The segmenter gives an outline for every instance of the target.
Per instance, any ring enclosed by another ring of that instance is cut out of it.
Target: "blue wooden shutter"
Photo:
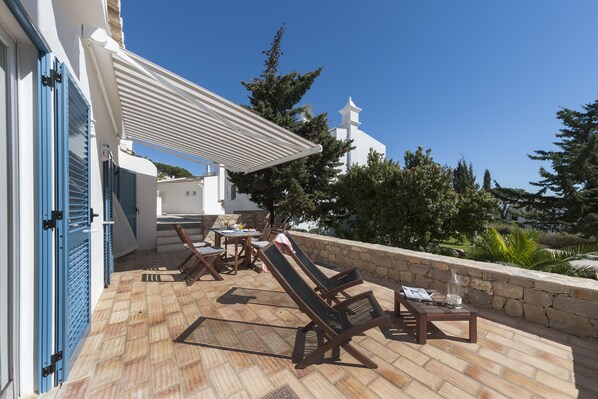
[[[57,382],[63,382],[68,376],[68,372],[75,359],[75,351],[90,322],[90,203],[89,130],[90,111],[88,103],[75,82],[71,77],[66,67],[62,66],[62,81],[57,87],[57,203],[63,210],[63,218],[57,222],[57,240],[59,244],[57,260],[57,315],[57,351],[62,353],[62,360],[57,363]]]
[[[112,196],[113,198],[114,163],[110,152],[109,159],[103,162],[104,208],[104,270],[105,286],[107,287],[110,283],[110,277],[114,270],[113,239],[113,227],[112,222],[113,203]]]
[[[136,189],[136,174],[120,167],[118,175],[118,199],[136,238],[137,236],[136,228],[137,214]]]
[[[48,52],[38,59],[38,86],[39,90],[38,97],[39,124],[38,139],[38,189],[40,194],[38,199],[39,217],[39,239],[40,243],[38,251],[38,302],[39,310],[38,315],[39,333],[38,337],[39,353],[38,389],[40,393],[49,391],[53,385],[52,376],[43,374],[41,370],[47,367],[52,363],[51,356],[53,352],[52,333],[53,326],[52,317],[52,300],[54,291],[52,281],[53,251],[52,241],[54,231],[42,227],[45,220],[50,220],[53,201],[52,173],[52,92],[51,87],[44,85],[42,77],[50,75],[52,64],[52,57]]]

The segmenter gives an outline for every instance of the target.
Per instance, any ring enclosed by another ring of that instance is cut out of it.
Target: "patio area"
[[[270,274],[241,269],[236,276],[224,274],[224,281],[215,282],[209,275],[189,288],[176,268],[187,253],[143,251],[119,259],[110,287],[104,291],[93,315],[91,331],[71,372],[68,381],[51,394],[58,398],[260,398],[293,398],[339,398],[343,397],[382,398],[598,398],[598,344],[518,319],[483,310],[478,314],[478,343],[467,342],[467,322],[438,322],[439,329],[433,329],[426,345],[417,345],[414,334],[414,322],[410,318],[400,320],[392,316],[394,290],[367,282],[365,288],[373,290],[382,307],[391,315],[392,326],[384,331],[372,330],[354,340],[355,346],[380,365],[376,370],[365,369],[346,352],[341,351],[341,363],[328,362],[296,371],[293,361],[313,349],[316,333],[301,334],[298,330],[309,321],[298,309]]]

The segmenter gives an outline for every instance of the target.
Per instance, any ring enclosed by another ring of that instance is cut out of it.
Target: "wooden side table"
[[[469,321],[469,342],[473,343],[477,342],[477,312],[465,306],[458,309],[453,309],[439,304],[441,301],[433,302],[427,302],[411,300],[404,297],[403,293],[399,290],[395,290],[394,299],[394,311],[396,316],[400,317],[401,304],[416,319],[416,335],[418,344],[425,344],[427,339],[427,330],[428,322],[435,321]],[[442,296],[436,291],[429,291],[436,299]]]

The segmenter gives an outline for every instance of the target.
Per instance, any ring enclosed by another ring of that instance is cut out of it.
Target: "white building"
[[[243,194],[238,192],[236,186],[226,178],[225,181],[225,190],[224,203],[225,213],[229,214],[241,211],[252,211],[263,210],[253,202],[252,202],[247,194]]]
[[[114,267],[114,233],[124,227],[129,230],[138,249],[154,248],[156,239],[156,169],[149,161],[128,154],[120,149],[120,141],[126,139],[146,143],[239,172],[249,172],[318,152],[321,148],[229,101],[125,49],[119,0],[52,1],[48,0],[5,0],[0,3],[0,198],[0,399],[10,399],[46,392],[67,379],[81,347],[90,332],[91,315]]]
[[[157,184],[159,196],[161,203],[162,214],[209,214],[211,215],[224,214],[224,208],[222,198],[219,192],[219,175],[211,175],[161,180]]]
[[[341,127],[335,127],[329,131],[335,138],[340,140],[349,139],[353,140],[354,149],[350,151],[344,156],[342,168],[342,172],[346,172],[347,166],[356,165],[363,165],[367,164],[367,158],[371,149],[386,156],[386,146],[363,131],[359,129],[360,124],[359,119],[359,115],[362,110],[353,103],[351,96],[346,104],[339,112],[342,117],[342,122]]]
[[[363,165],[367,164],[367,158],[371,148],[386,157],[386,146],[360,129],[359,114],[362,110],[353,103],[351,96],[346,104],[339,112],[342,117],[342,122],[341,127],[337,127],[330,129],[330,134],[338,140],[352,139],[354,148],[342,158],[341,173],[345,173],[347,169],[347,165]],[[255,203],[250,200],[248,195],[237,192],[235,185],[226,179],[225,188],[225,209],[226,213],[233,213],[237,211],[251,211],[260,209]]]

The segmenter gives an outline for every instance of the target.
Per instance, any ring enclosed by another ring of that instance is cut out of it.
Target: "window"
[[[231,200],[235,200],[236,198],[236,194],[237,194],[236,190],[236,186],[237,185],[233,184],[231,186],[231,191],[230,198]]]
[[[188,191],[186,191],[186,196],[189,196],[190,194],[190,192]]]
[[[193,191],[192,195],[195,196],[196,196],[196,191]]]

